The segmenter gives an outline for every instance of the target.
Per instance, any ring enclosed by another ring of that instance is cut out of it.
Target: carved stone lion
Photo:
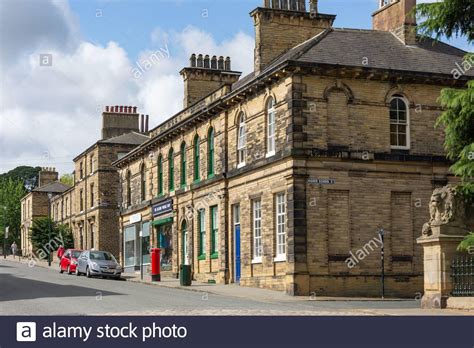
[[[424,236],[428,236],[432,235],[432,227],[437,226],[450,224],[451,225],[460,227],[465,225],[465,208],[463,199],[453,186],[449,185],[444,187],[435,189],[431,197],[429,205],[430,213],[430,221],[423,226],[423,230],[422,232]]]

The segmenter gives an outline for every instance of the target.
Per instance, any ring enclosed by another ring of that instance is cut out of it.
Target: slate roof
[[[140,145],[146,141],[149,140],[149,137],[145,135],[135,132],[131,132],[122,135],[110,138],[105,140],[101,140],[100,143],[111,144],[117,144],[136,145]]]
[[[33,192],[38,192],[57,193],[62,193],[70,189],[71,187],[62,183],[58,181],[57,181],[50,183],[38,188],[34,189]]]
[[[467,52],[441,42],[428,38],[423,39],[416,45],[406,45],[390,32],[370,30],[335,28],[330,28],[282,54],[269,64],[260,74],[269,71],[288,61],[305,64],[320,64],[344,67],[355,67],[390,70],[394,71],[433,74],[453,75],[452,71],[457,68],[456,63],[461,64],[463,58]],[[234,84],[233,89],[238,89],[248,84],[256,77],[253,72]],[[474,77],[474,68],[464,74],[469,77]],[[364,65],[365,56],[368,64]]]

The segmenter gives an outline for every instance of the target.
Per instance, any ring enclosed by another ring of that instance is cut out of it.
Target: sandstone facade
[[[385,250],[386,295],[416,297],[423,287],[422,253],[415,241],[429,213],[428,205],[433,188],[454,181],[443,148],[443,131],[435,128],[435,122],[442,111],[437,102],[441,89],[450,84],[464,86],[466,79],[455,82],[449,72],[449,64],[430,50],[422,52],[437,62],[411,68],[420,72],[415,74],[384,55],[384,45],[402,54],[408,53],[408,41],[403,43],[391,32],[395,24],[413,24],[408,17],[410,3],[401,0],[374,13],[379,31],[360,31],[330,28],[335,17],[318,13],[314,2],[309,14],[300,2],[288,1],[288,8],[275,8],[277,2],[269,2],[252,12],[256,28],[255,72],[234,83],[226,82],[209,95],[209,84],[193,77],[203,66],[186,67],[185,109],[151,131],[151,139],[117,162],[122,185],[121,233],[122,237],[122,260],[131,272],[140,268],[139,244],[143,233],[148,247],[161,247],[166,256],[167,274],[177,276],[181,264],[190,263],[196,280],[278,289],[293,295],[352,296],[378,296],[380,292],[380,245],[376,241],[380,228],[386,231]],[[342,55],[344,41],[355,46],[367,46],[365,52]],[[191,84],[193,88],[192,95],[202,97],[189,107]],[[455,49],[449,53],[454,60],[461,60],[462,54]],[[405,16],[391,22],[394,16]],[[368,43],[380,46],[374,50]],[[214,77],[219,71],[208,71]],[[437,76],[436,83],[428,76]]]

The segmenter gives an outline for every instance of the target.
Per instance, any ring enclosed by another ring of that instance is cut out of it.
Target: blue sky
[[[181,31],[190,25],[212,33],[216,41],[221,41],[229,39],[237,32],[243,32],[251,36],[253,35],[253,21],[249,15],[250,11],[262,4],[263,0],[93,0],[71,0],[70,4],[72,9],[79,19],[82,33],[87,40],[104,45],[111,40],[117,42],[126,49],[132,59],[136,59],[140,51],[152,45],[150,34],[157,28],[169,31]],[[377,8],[377,0],[320,0],[319,7],[319,12],[337,15],[335,27],[371,29],[371,15]],[[451,44],[467,50],[467,42],[463,39],[453,39]]]
[[[263,0],[0,0],[0,74],[2,78],[0,91],[0,173],[22,165],[57,167],[61,173],[72,172],[73,166],[72,159],[100,138],[101,113],[107,105],[126,105],[137,106],[140,113],[150,115],[150,126],[154,127],[183,108],[183,81],[178,72],[187,65],[191,53],[231,56],[233,69],[247,74],[253,70],[254,28],[249,12],[263,4]],[[319,12],[337,15],[336,27],[371,29],[371,15],[377,7],[378,0],[319,0]],[[135,67],[158,51],[164,57],[138,78],[133,72]],[[45,54],[51,56],[51,64],[47,66],[40,65],[40,57]],[[453,42],[458,47],[467,49],[466,40],[458,39]]]

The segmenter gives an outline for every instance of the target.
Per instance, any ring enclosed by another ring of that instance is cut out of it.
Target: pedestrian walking
[[[15,258],[16,253],[18,248],[17,249],[17,245],[16,242],[13,242],[12,246],[11,244],[11,251],[14,258]]]

